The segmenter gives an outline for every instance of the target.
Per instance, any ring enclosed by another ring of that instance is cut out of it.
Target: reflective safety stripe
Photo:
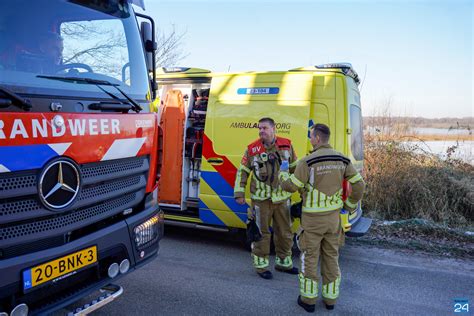
[[[332,282],[327,284],[323,284],[322,289],[322,296],[325,298],[331,299],[335,299],[338,298],[339,294],[339,289],[341,278],[339,277],[334,281]]]
[[[341,200],[340,203],[335,204],[325,207],[310,207],[304,206],[302,209],[303,212],[307,212],[311,213],[320,212],[331,211],[336,210],[343,207],[343,203]]]
[[[283,181],[285,181],[289,179],[290,177],[289,173],[287,172],[283,172],[283,171],[279,173],[279,179]]]
[[[267,192],[267,188],[265,184],[266,183],[260,182],[261,192],[261,197],[263,198],[267,198],[268,196]]]
[[[357,207],[357,203],[351,203],[349,199],[350,198],[346,199],[345,204],[346,204],[350,207],[352,208],[356,208]]]
[[[287,268],[292,268],[293,266],[293,264],[291,256],[288,256],[283,259],[281,259],[277,256],[275,260],[275,264],[282,267]]]
[[[262,197],[263,193],[261,187],[263,183],[257,180],[255,180],[256,187],[256,191],[252,196],[252,198],[258,200],[263,200],[267,198],[263,196]]]
[[[298,164],[298,160],[295,161],[290,164],[289,165],[290,168],[294,167]]]
[[[312,280],[312,279],[307,278],[306,279],[302,273],[299,274],[299,278],[300,292],[301,296],[308,298],[317,298],[318,294],[318,287],[317,282]]]
[[[308,191],[306,197],[306,202],[305,207],[310,207],[312,204],[312,191]]]
[[[278,202],[283,201],[291,197],[291,193],[283,190],[280,186],[273,188],[269,185],[263,182],[261,182],[254,178],[255,184],[255,191],[252,195],[252,199],[261,201],[265,200],[270,199],[274,202]],[[282,177],[282,173],[280,173],[279,177]],[[287,173],[286,177],[289,178],[289,176]]]
[[[245,166],[241,164],[239,168],[240,169],[246,171],[249,175],[251,172],[251,170]]]
[[[268,259],[263,257],[259,257],[253,254],[252,253],[253,263],[254,267],[258,269],[262,269],[268,267],[269,265],[269,261]]]
[[[256,181],[256,189],[257,189],[255,193],[256,196],[260,198],[261,191],[260,186],[260,182],[258,181]]]
[[[287,199],[291,197],[291,193],[286,191],[284,191],[280,186],[276,192],[276,194],[272,194],[272,198],[271,196],[272,202],[279,202]]]
[[[293,173],[290,177],[291,182],[299,188],[303,188],[304,187],[304,183],[302,182],[298,179],[296,177]]]
[[[254,200],[260,201],[264,201],[268,199],[267,197],[261,197],[253,195],[252,198]]]
[[[361,180],[362,180],[362,176],[358,173],[357,174],[352,177],[347,181],[353,184]]]
[[[273,190],[272,195],[276,197],[276,198],[281,197],[282,193],[282,189],[279,187],[277,187],[277,188]]]
[[[341,197],[342,195],[342,189],[330,196],[328,196],[322,192],[315,189],[310,186],[306,185],[305,189],[307,192],[305,201],[305,205],[303,207],[303,211],[310,212],[322,212],[335,210],[339,208],[342,208],[344,204]]]
[[[245,169],[249,170],[245,166],[241,165],[238,170],[236,174],[236,178],[234,188],[234,192],[245,192],[245,188],[243,187],[241,187],[241,174],[243,170],[246,171]],[[249,171],[248,173],[250,173]]]
[[[300,256],[301,264],[301,273],[305,273],[305,252],[302,252]],[[301,248],[299,244],[299,238],[297,238],[297,244],[299,249],[301,250]]]
[[[310,169],[310,173],[309,184],[312,186],[314,186],[314,173],[315,175],[314,167],[311,167]]]
[[[267,189],[265,183],[255,180],[256,186],[256,192],[252,195],[252,199],[261,201],[266,200],[270,198],[270,195],[266,193]]]

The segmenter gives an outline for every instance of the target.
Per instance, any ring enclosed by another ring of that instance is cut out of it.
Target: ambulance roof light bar
[[[163,67],[162,70],[165,73],[206,73],[210,73],[210,71],[205,69],[198,68],[184,67]]]
[[[351,64],[349,63],[342,62],[340,63],[331,63],[318,65],[314,66],[318,69],[335,69],[333,68],[339,69],[346,75],[352,78],[353,78],[357,85],[361,84],[360,83],[360,80],[358,75],[356,71],[353,69]]]

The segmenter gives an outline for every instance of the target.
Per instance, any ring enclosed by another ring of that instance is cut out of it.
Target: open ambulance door
[[[197,216],[198,210],[198,196],[199,172],[202,148],[202,136],[204,132],[205,116],[205,105],[197,93],[209,93],[209,83],[194,83],[189,81],[183,82],[177,79],[176,81],[162,84],[160,96],[162,101],[158,113],[160,124],[163,131],[163,154],[160,183],[160,206],[169,214],[170,212]],[[198,109],[201,102],[200,112]]]

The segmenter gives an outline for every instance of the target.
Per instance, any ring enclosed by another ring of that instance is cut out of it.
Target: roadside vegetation
[[[364,205],[373,217],[386,220],[397,220],[415,218],[420,218],[453,227],[472,227],[474,223],[474,166],[457,159],[451,159],[448,151],[448,159],[443,160],[433,154],[421,150],[421,146],[413,143],[407,144],[395,139],[391,139],[384,135],[383,137],[375,136],[365,136],[365,178],[367,182],[367,190],[364,200]],[[457,149],[451,148],[451,153]]]
[[[367,190],[363,202],[364,213],[375,220],[369,234],[362,239],[371,243],[382,243],[415,250],[423,249],[440,254],[474,258],[474,166],[461,160],[455,159],[456,146],[449,147],[444,160],[432,153],[424,151],[423,139],[407,137],[405,127],[409,123],[397,120],[393,120],[388,115],[377,122],[384,128],[366,134],[364,139],[365,153],[364,177],[367,184]]]

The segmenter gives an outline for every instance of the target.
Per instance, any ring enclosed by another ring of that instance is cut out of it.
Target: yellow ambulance
[[[303,157],[312,149],[309,139],[309,131],[312,124],[323,123],[331,128],[330,144],[337,150],[348,156],[359,171],[363,169],[363,145],[362,122],[358,75],[349,63],[337,63],[299,68],[283,71],[231,73],[212,73],[207,70],[195,68],[163,68],[157,73],[160,101],[158,113],[163,135],[161,151],[160,186],[160,206],[165,212],[166,223],[215,230],[246,229],[247,205],[239,205],[233,199],[233,189],[236,172],[246,146],[258,138],[258,120],[263,117],[272,117],[276,123],[277,135],[291,139],[298,157]],[[346,235],[361,236],[369,229],[372,220],[362,217],[362,210],[359,205],[358,210],[349,218],[353,228]],[[344,183],[345,191],[350,190],[350,184]],[[297,201],[299,198],[296,193],[292,200]]]

